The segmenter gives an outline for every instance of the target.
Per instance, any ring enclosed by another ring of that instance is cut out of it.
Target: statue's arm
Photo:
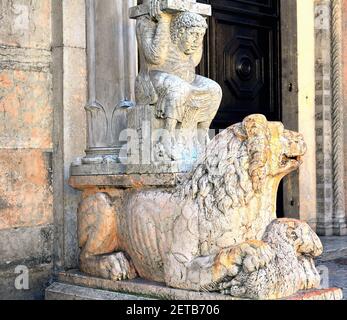
[[[150,21],[148,17],[140,18],[137,25],[137,30],[138,38],[140,49],[143,52],[144,56],[148,63],[157,65],[162,63],[165,58],[167,54],[170,42],[170,27],[171,19],[167,15],[163,17],[155,24]]]

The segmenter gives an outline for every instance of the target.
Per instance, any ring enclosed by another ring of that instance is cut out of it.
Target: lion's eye
[[[291,236],[292,240],[296,241],[298,239],[298,235],[293,231],[291,234]]]

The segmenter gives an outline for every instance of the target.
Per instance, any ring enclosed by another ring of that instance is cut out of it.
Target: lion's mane
[[[190,175],[183,182],[181,188],[181,195],[185,198],[189,197],[198,201],[200,209],[204,210],[207,218],[211,218],[216,208],[223,214],[231,209],[246,206],[256,193],[261,191],[268,172],[267,160],[270,158],[270,146],[269,148],[270,134],[266,118],[261,115],[246,118],[243,122],[230,127],[214,138],[208,146],[204,155],[197,164]]]

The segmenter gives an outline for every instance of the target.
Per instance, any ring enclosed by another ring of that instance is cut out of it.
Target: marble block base
[[[126,164],[113,162],[107,163],[90,163],[72,164],[70,168],[70,172],[71,176],[91,176],[106,175],[147,174],[166,174],[185,173],[189,172],[192,168],[193,162],[175,161],[171,161],[173,162],[146,164]]]
[[[141,299],[174,300],[246,300],[215,293],[208,293],[189,291],[169,288],[159,283],[154,283],[140,279],[136,279],[131,281],[112,281],[88,276],[76,271],[71,271],[67,272],[62,272],[58,274],[58,283],[66,285],[54,284],[46,290],[46,298],[52,299],[56,297],[63,300],[65,294],[67,299],[71,300],[71,296],[77,299],[79,294],[84,300],[91,296],[90,300],[118,300],[127,300]],[[281,300],[342,300],[343,297],[341,289],[335,288],[324,289],[310,290],[305,292],[301,292],[295,295]]]
[[[75,189],[83,191],[87,189],[96,189],[100,188],[115,189],[123,189],[132,188],[136,189],[143,188],[150,188],[154,187],[159,188],[171,188],[176,186],[182,178],[183,174],[175,173],[168,173],[166,174],[135,174],[129,175],[125,174],[113,175],[91,175],[71,176],[69,180],[69,185]]]

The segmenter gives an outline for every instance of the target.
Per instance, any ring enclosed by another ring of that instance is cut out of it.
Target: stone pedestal
[[[215,293],[198,292],[168,288],[159,283],[155,283],[139,279],[130,281],[121,281],[117,282],[88,276],[82,274],[77,271],[72,271],[68,272],[63,272],[58,275],[58,282],[54,283],[46,289],[46,300],[154,300],[191,300],[195,301],[212,300],[219,301],[224,300],[247,300]],[[304,292],[300,292],[294,295],[280,300],[343,300],[342,290],[338,288],[330,288],[324,289],[311,290]]]
[[[172,292],[168,287],[188,290],[192,300],[200,292],[218,292],[221,300],[232,297],[261,299],[275,299],[289,296],[304,289],[309,293],[320,285],[320,277],[312,260],[322,254],[322,244],[307,223],[292,219],[276,219],[274,206],[278,184],[284,175],[298,168],[306,149],[302,135],[283,129],[282,123],[270,122],[262,115],[251,115],[242,122],[227,129],[208,144],[205,156],[196,163],[190,173],[183,173],[180,168],[173,168],[174,163],[125,164],[103,163],[99,169],[95,163],[93,175],[81,171],[81,166],[73,168],[70,186],[83,192],[78,212],[78,233],[80,253],[80,270],[96,278],[111,279],[115,286],[122,285],[124,279],[143,279],[165,283],[161,290]],[[152,115],[151,106],[136,109],[133,115],[136,123]],[[259,170],[265,165],[271,167],[271,172]],[[115,174],[117,167],[125,173]],[[249,194],[240,194],[240,190],[246,190]],[[243,294],[243,288],[253,290]],[[156,123],[152,118],[152,131]],[[97,169],[109,170],[105,174]],[[230,282],[230,276],[234,279],[235,284]],[[259,161],[260,153],[264,157]]]
[[[78,274],[62,274],[60,278],[72,284],[155,298],[196,300],[201,299],[234,300],[235,298],[272,299],[287,297],[302,290],[307,290],[290,298],[302,300],[313,298],[328,299],[341,299],[341,293],[338,289],[311,291],[320,286],[320,277],[313,260],[323,252],[321,241],[306,222],[293,219],[276,219],[276,196],[278,186],[282,178],[299,167],[307,148],[302,135],[285,129],[281,123],[268,121],[262,114],[250,115],[242,122],[230,127],[205,146],[210,125],[218,110],[222,97],[221,87],[214,81],[195,74],[195,68],[201,61],[204,37],[208,26],[204,17],[209,15],[211,6],[199,4],[193,0],[145,0],[143,4],[130,10],[131,17],[137,19],[136,35],[138,40],[141,69],[135,81],[136,106],[126,110],[126,118],[115,112],[107,113],[102,105],[96,100],[89,106],[90,118],[100,120],[95,141],[102,137],[115,137],[109,132],[116,133],[119,142],[128,142],[115,154],[102,155],[99,151],[94,162],[91,156],[72,165],[70,185],[84,193],[78,211],[78,239],[81,250],[79,259],[80,270],[94,277],[88,277]],[[126,119],[127,129],[119,133],[119,119]],[[101,144],[97,147],[107,150],[110,146]],[[121,145],[110,139],[111,146]]]
[[[128,111],[128,125],[127,172],[157,172],[159,168],[161,173],[172,172],[187,172],[191,170],[193,163],[198,159],[199,151],[204,148],[199,144],[196,129],[196,123],[191,119],[191,129],[188,124],[184,124],[184,129],[176,130],[176,142],[174,146],[175,150],[168,150],[170,147],[167,142],[171,137],[167,131],[163,129],[165,125],[165,120],[155,116],[155,105],[138,105]],[[173,160],[168,157],[168,152],[176,154],[177,160]]]

